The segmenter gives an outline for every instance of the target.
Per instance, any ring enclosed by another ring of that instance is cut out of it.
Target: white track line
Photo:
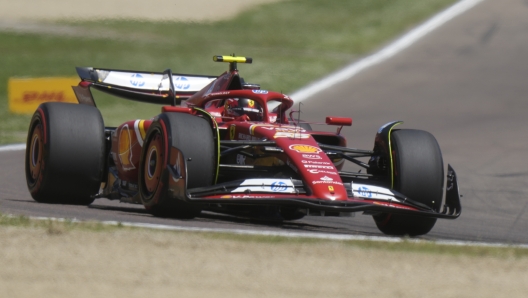
[[[98,223],[110,226],[120,226],[151,229],[158,230],[188,232],[217,233],[257,236],[268,236],[294,238],[315,239],[319,239],[341,241],[369,241],[380,242],[401,243],[405,242],[416,243],[432,243],[441,245],[456,246],[490,247],[505,248],[517,248],[528,249],[528,244],[518,244],[490,243],[470,241],[440,240],[434,240],[412,239],[396,237],[378,236],[350,235],[345,235],[322,233],[310,233],[275,231],[249,230],[237,229],[207,228],[188,227],[143,223],[134,223],[111,221],[102,221]],[[40,217],[28,217],[34,220],[40,220],[78,223],[91,222],[74,219]],[[11,215],[5,215],[11,217],[16,217]]]
[[[0,146],[0,152],[11,151],[16,151],[25,150],[26,146],[26,144],[12,144],[8,145]]]
[[[299,90],[291,95],[298,102],[302,101],[316,93],[324,90],[338,83],[351,78],[363,70],[387,60],[408,47],[426,35],[455,17],[463,13],[484,0],[462,0],[435,16],[378,52],[352,64],[337,72],[319,81]],[[528,248],[528,244],[515,245],[496,243],[473,242],[467,241],[431,241],[375,236],[347,235],[342,235],[319,233],[307,233],[285,232],[233,229],[200,228],[192,227],[183,227],[142,223],[133,223],[109,221],[103,221],[102,224],[163,230],[200,232],[229,233],[244,235],[251,235],[274,236],[296,238],[309,238],[335,240],[361,240],[391,242],[431,242],[443,245],[497,247],[509,247]],[[0,146],[0,152],[22,150],[26,148],[25,144],[12,144],[14,145]],[[67,221],[79,222],[77,220],[42,217],[32,217],[32,219],[44,220]]]
[[[381,63],[394,56],[437,28],[459,15],[465,12],[484,0],[462,0],[436,15],[421,25],[417,27],[379,51],[358,61],[351,64],[343,69],[305,87],[289,95],[297,102],[303,101],[317,93],[329,88],[334,85],[349,79],[366,69]]]

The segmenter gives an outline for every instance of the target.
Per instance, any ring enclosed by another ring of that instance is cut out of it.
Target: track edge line
[[[188,227],[164,225],[160,224],[139,223],[112,221],[95,221],[98,223],[109,226],[119,226],[157,230],[172,231],[209,233],[228,234],[254,236],[265,236],[291,238],[318,239],[340,241],[367,241],[393,243],[402,243],[406,242],[413,243],[427,243],[440,245],[453,246],[504,248],[515,248],[528,249],[528,244],[489,243],[485,242],[450,240],[439,240],[411,239],[398,237],[378,236],[350,235],[340,235],[325,233],[305,233],[293,232],[271,231],[233,229]],[[28,218],[32,220],[52,221],[61,222],[83,223],[90,222],[90,220],[82,220],[65,218],[43,217],[35,217],[29,216]],[[4,216],[13,218],[18,216],[14,215],[4,214]]]

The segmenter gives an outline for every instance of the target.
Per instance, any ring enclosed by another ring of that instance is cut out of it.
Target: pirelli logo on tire
[[[65,78],[10,78],[8,81],[8,92],[9,112],[19,114],[28,113],[33,113],[40,104],[46,102],[64,102],[79,103],[71,87],[78,85],[79,79],[75,77]]]

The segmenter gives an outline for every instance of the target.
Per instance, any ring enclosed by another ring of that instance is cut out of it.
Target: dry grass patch
[[[0,0],[0,16],[2,20],[8,19],[29,20],[29,21],[66,19],[83,20],[106,19],[110,18],[158,21],[191,21],[195,22],[214,21],[231,18],[243,11],[262,4],[277,2],[281,0],[195,0],[191,1],[177,0],[153,0],[147,1],[129,0],[125,2],[113,0],[91,0],[88,6],[86,2],[77,0],[50,0],[44,1],[22,0],[14,1]]]
[[[507,248],[483,249],[481,253],[461,248],[446,248],[434,249],[435,244],[356,242],[330,241],[273,237],[208,234],[198,234],[140,229],[101,225],[97,223],[81,224],[29,220],[25,218],[11,218],[9,224],[5,217],[0,222],[0,265],[0,297],[143,297],[148,296],[207,297],[344,297],[391,297],[523,297],[528,290],[528,277],[525,273],[528,263],[527,250]]]

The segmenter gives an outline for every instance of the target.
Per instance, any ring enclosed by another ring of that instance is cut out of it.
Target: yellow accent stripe
[[[214,181],[215,185],[218,181],[219,172],[220,158],[220,137],[218,125],[214,117],[206,111],[202,109],[195,107],[193,107],[193,109],[201,112],[210,117],[214,126],[214,130],[216,134],[216,138],[217,142],[216,146],[217,150],[217,154],[216,171]]]
[[[394,127],[404,122],[398,122],[392,126],[389,131],[388,136],[388,143],[390,160],[391,170],[391,189],[395,188],[394,187],[394,168],[392,152],[391,137],[391,133]]]
[[[144,124],[145,120],[140,120],[139,124],[138,125],[141,137],[143,138],[141,139],[145,139],[146,135],[146,130],[145,132]]]

